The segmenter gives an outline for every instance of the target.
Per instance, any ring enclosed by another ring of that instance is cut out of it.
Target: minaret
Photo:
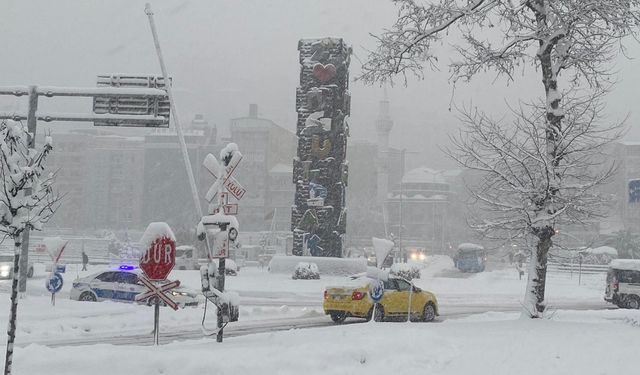
[[[389,162],[389,136],[393,126],[393,122],[390,117],[389,112],[390,104],[387,95],[386,87],[384,90],[384,98],[379,104],[379,113],[376,122],[376,127],[378,139],[378,163],[377,186],[377,201],[378,205],[383,205],[388,196]]]

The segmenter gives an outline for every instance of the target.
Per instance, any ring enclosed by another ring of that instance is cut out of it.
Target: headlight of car
[[[173,296],[186,296],[186,297],[190,296],[190,294],[186,292],[177,291],[173,291],[171,292]]]
[[[412,253],[410,257],[411,257],[412,260],[416,260],[417,259],[417,255],[416,253]]]
[[[11,272],[11,266],[7,265],[0,265],[0,276],[4,277],[8,276]]]

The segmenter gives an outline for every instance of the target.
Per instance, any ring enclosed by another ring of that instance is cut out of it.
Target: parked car
[[[640,260],[626,259],[616,259],[611,261],[608,272],[607,273],[605,295],[604,299],[608,302],[612,303],[622,308],[640,309]]]
[[[482,272],[485,270],[485,266],[487,259],[487,255],[485,249],[480,245],[468,243],[459,244],[456,254],[453,259],[456,268],[457,268],[462,272]]]
[[[406,318],[411,307],[411,320],[433,321],[438,314],[438,303],[434,294],[423,290],[400,278],[390,276],[387,281],[383,281],[384,287],[384,295],[377,305],[369,296],[369,289],[374,280],[369,278],[359,278],[353,286],[328,287],[324,292],[324,300],[323,307],[325,314],[329,315],[335,323],[341,323],[348,317],[364,318],[370,320],[373,315],[374,306],[376,306],[375,319],[377,321]]]
[[[14,259],[14,255],[10,254],[6,255],[2,254],[4,255],[0,255],[0,279],[10,279],[13,277]],[[28,261],[27,277],[29,278],[33,277],[34,273],[34,268],[32,263]]]
[[[70,299],[80,301],[101,301],[110,300],[120,302],[135,302],[135,296],[140,293],[146,292],[147,288],[139,282],[139,275],[143,273],[140,269],[129,266],[120,266],[119,268],[96,273],[89,276],[74,280],[70,294]],[[169,292],[172,298],[179,306],[183,308],[187,306],[197,306],[199,302],[198,292],[192,290],[184,287],[178,287]],[[148,301],[140,301],[145,304]]]
[[[293,280],[300,279],[320,279],[320,274],[316,263],[300,262],[296,265],[292,278]]]

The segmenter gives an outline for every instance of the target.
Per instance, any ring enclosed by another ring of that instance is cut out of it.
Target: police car
[[[109,300],[121,302],[134,302],[137,294],[142,293],[149,290],[138,280],[143,271],[133,266],[123,265],[115,269],[96,273],[86,277],[74,280],[70,293],[70,299],[80,301],[100,301]],[[190,289],[182,287],[178,287],[169,292],[170,296],[179,306],[183,308],[187,306],[197,306],[199,302],[199,298],[198,293]]]

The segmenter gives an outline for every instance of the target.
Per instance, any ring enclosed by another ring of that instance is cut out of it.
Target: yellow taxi
[[[355,317],[370,320],[373,314],[375,321],[399,319],[405,320],[410,309],[412,321],[433,321],[438,314],[438,303],[434,294],[421,289],[404,279],[391,276],[384,282],[384,294],[379,303],[375,304],[369,295],[369,289],[374,281],[373,279],[363,278],[351,286],[333,287],[327,287],[324,292],[324,298],[323,307],[325,314],[329,315],[335,323],[341,323],[348,317]],[[374,315],[374,305],[376,310]]]

